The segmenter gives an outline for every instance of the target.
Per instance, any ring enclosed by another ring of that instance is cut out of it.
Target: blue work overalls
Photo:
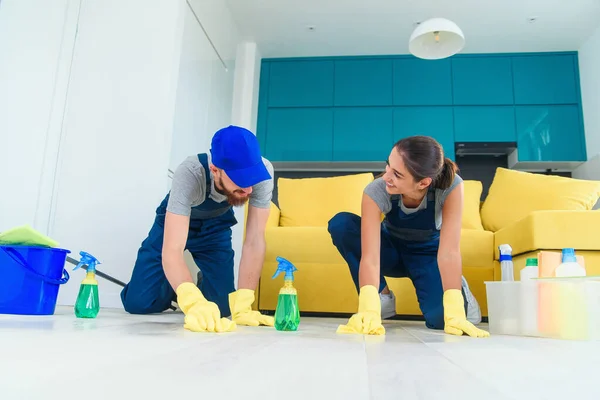
[[[381,225],[380,280],[380,292],[386,284],[384,277],[410,277],[415,287],[418,301],[428,329],[444,329],[443,288],[437,260],[440,233],[436,226],[435,215],[435,189],[430,189],[427,194],[427,208],[408,214],[403,212],[400,206],[401,197],[395,194],[391,198],[392,206]],[[359,291],[359,265],[361,257],[361,217],[347,212],[340,212],[329,221],[328,227],[333,243],[347,263],[354,283]]]
[[[209,197],[212,189],[210,171],[206,154],[199,154],[198,158],[204,169],[206,177],[206,193],[204,202],[197,206],[192,207],[187,242],[185,247],[192,255],[202,274],[200,289],[207,299],[217,304],[223,317],[230,316],[228,296],[234,290],[234,252],[232,246],[232,234],[231,227],[237,223],[232,207],[227,201],[217,203]],[[169,195],[168,193],[157,209],[155,220],[147,238],[142,242],[133,271],[131,280],[121,292],[121,298],[126,311],[135,314],[158,313],[167,309],[176,298],[176,294],[166,278],[162,263],[162,250],[165,218]]]

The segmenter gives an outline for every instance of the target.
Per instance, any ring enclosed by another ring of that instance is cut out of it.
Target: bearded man
[[[224,332],[234,330],[237,324],[254,326],[263,325],[273,326],[273,318],[251,310],[265,255],[265,229],[269,214],[274,185],[272,164],[262,157],[256,136],[246,129],[236,126],[228,126],[216,132],[212,139],[210,152],[187,157],[175,171],[171,189],[156,211],[156,217],[147,237],[141,244],[130,281],[120,293],[125,311],[134,314],[159,313],[169,308],[175,300],[185,315],[184,329],[199,332]],[[237,291],[234,285],[234,251],[232,247],[232,226],[237,223],[232,206],[242,206],[249,201],[245,238],[242,250]],[[195,284],[184,260],[184,250],[189,250],[200,270],[198,284]]]

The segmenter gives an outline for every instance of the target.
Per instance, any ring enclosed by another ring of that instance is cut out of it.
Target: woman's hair
[[[427,136],[411,136],[398,141],[394,146],[402,158],[407,169],[417,182],[428,177],[432,179],[432,188],[446,189],[450,187],[458,170],[457,165],[451,160],[445,157],[443,149],[439,142],[432,138]]]

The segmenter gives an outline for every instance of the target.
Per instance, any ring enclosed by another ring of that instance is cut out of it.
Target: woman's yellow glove
[[[178,304],[185,315],[184,322],[184,328],[196,332],[227,332],[235,330],[236,326],[235,322],[233,322],[226,318],[222,318],[218,306],[213,302],[207,301],[197,286],[189,282],[183,282],[176,290]]]
[[[347,325],[340,325],[337,330],[337,333],[361,334],[376,335],[385,335],[385,329],[382,324],[381,317],[381,301],[377,289],[371,285],[367,285],[360,288],[358,313],[354,314],[349,320]]]
[[[464,333],[472,337],[488,337],[490,336],[489,332],[480,329],[476,327],[470,322],[466,318],[464,306],[464,299],[461,291],[456,289],[451,289],[444,292],[443,298],[444,316],[444,320],[445,324],[444,331],[449,334],[461,336]]]
[[[233,321],[237,324],[241,325],[254,326],[264,325],[269,326],[274,326],[274,318],[270,316],[264,315],[257,311],[251,309],[251,306],[255,300],[254,291],[249,289],[241,289],[229,294],[229,303]]]

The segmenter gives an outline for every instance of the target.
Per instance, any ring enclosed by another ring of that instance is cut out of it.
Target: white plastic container
[[[575,253],[573,248],[564,248],[562,251],[562,262],[556,269],[555,273],[556,277],[581,277],[586,276],[586,271],[584,267],[578,263],[576,258]]]
[[[583,278],[543,278],[524,281],[508,282],[499,281],[491,282],[485,282],[487,294],[489,328],[490,334],[498,334],[541,337],[575,340],[600,340],[600,277],[585,277]]]

